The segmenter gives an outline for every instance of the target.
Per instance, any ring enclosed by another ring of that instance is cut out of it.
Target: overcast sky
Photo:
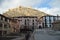
[[[45,12],[45,13],[53,15],[58,15],[56,14],[60,15],[60,0],[0,0],[0,14],[4,13],[5,11],[11,8],[13,8],[19,6],[31,7],[38,10]]]

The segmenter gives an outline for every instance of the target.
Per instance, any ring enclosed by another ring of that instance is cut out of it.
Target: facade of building
[[[18,20],[6,17],[5,16],[0,14],[0,34],[1,36],[11,33],[17,32],[21,29],[19,29],[19,24]]]
[[[8,24],[10,24],[11,32],[11,33],[15,32],[19,32],[20,28],[19,30],[19,21],[15,19],[11,19],[10,23]]]
[[[33,29],[37,27],[37,17],[35,16],[21,16],[17,17],[12,17],[15,19],[19,19],[17,20],[21,23],[19,23],[20,25],[21,30],[22,29],[26,28],[24,29],[28,28],[26,29]]]
[[[60,31],[60,20],[58,20],[52,23],[52,29],[58,31]]]
[[[42,23],[43,27],[42,25],[43,28],[46,27],[44,28],[48,27],[52,27],[52,23],[57,20],[60,20],[60,16],[55,16],[47,15],[40,18],[42,21]]]
[[[1,36],[9,33],[10,32],[10,28],[9,21],[10,19],[0,14],[0,34]]]

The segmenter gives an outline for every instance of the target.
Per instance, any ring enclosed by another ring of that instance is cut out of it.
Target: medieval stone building
[[[37,26],[37,17],[35,16],[20,16],[18,17],[13,17],[13,19],[17,19],[20,23],[19,22],[20,28],[21,29],[25,29],[23,28],[27,29],[25,28],[30,29],[35,29]]]

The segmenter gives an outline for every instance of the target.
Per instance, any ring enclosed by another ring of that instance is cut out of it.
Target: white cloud
[[[46,7],[47,8],[34,8],[44,12],[48,14],[54,15],[58,15],[56,14],[60,15],[60,0],[53,0],[48,4],[52,7],[50,9]]]
[[[41,3],[42,3],[43,0],[5,0],[1,3],[0,8],[0,13],[2,13],[6,10],[10,8],[13,8],[19,6],[24,6],[28,7],[31,6],[31,7],[36,4]]]
[[[52,15],[58,15],[56,14],[60,15],[60,8],[50,8],[52,9],[44,8],[34,8],[36,9],[46,13]]]
[[[59,7],[60,9],[60,0],[53,0],[48,4],[52,7]]]
[[[48,4],[52,7],[50,9],[48,8],[35,8],[37,9],[44,12],[48,14],[54,15],[58,15],[56,14],[60,15],[60,0],[53,0]]]
[[[29,6],[34,8],[33,6],[37,4],[40,4],[46,2],[48,0],[5,0],[1,3],[0,8],[0,13],[2,13],[11,8],[13,8],[19,6],[24,6],[29,7]],[[52,0],[49,4],[52,8],[51,9],[45,8],[35,8],[37,9],[46,13],[54,15],[59,14],[60,16],[59,12],[60,14],[60,7],[59,3],[60,5],[60,0]]]

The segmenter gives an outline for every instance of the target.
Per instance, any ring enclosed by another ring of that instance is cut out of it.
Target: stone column
[[[2,37],[4,34],[3,35],[4,30],[4,23],[2,23]]]
[[[5,21],[5,18],[3,18],[3,21]]]
[[[9,28],[9,24],[7,24],[7,35],[9,33],[10,29]]]

